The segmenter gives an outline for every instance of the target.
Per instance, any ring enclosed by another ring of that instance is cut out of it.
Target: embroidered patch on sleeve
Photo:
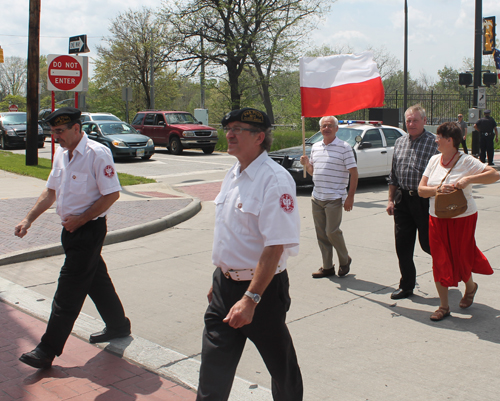
[[[288,194],[283,194],[280,198],[280,206],[285,212],[290,213],[294,210],[294,201],[292,196]]]
[[[114,176],[115,172],[115,171],[112,165],[107,165],[104,169],[104,175],[109,178],[112,178]]]

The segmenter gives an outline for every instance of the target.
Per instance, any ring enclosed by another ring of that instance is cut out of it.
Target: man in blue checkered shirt
[[[411,296],[416,283],[416,270],[413,258],[417,232],[420,245],[423,251],[430,254],[428,231],[429,213],[429,199],[419,197],[418,188],[421,178],[430,158],[438,153],[434,135],[425,130],[424,126],[427,122],[425,111],[420,104],[408,108],[405,113],[405,117],[408,134],[398,139],[395,144],[391,172],[389,178],[389,191],[387,213],[394,216],[395,228],[395,242],[401,275],[399,288],[391,294],[391,299],[402,299]]]

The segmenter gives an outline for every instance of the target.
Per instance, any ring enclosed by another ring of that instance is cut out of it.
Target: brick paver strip
[[[184,186],[178,186],[174,188],[185,193],[191,196],[199,198],[202,201],[213,201],[216,197],[220,191],[222,181],[218,182],[199,184]]]
[[[27,235],[22,239],[14,236],[14,228],[26,215],[36,202],[37,198],[20,198],[16,199],[0,199],[0,255],[44,245],[59,243],[62,228],[59,216],[55,212],[55,207],[50,209],[40,216],[30,229]],[[119,201],[113,205],[108,216],[108,232],[124,228],[143,224],[169,215],[187,206],[193,200],[184,198],[175,199],[151,199],[136,201]]]
[[[18,359],[21,354],[34,348],[45,329],[45,323],[0,301],[0,401],[20,400],[27,401],[76,400],[80,401],[111,400],[121,401],[148,400],[180,401],[195,400],[194,392],[129,362],[73,336],[69,338],[63,354],[55,359],[52,369],[46,370],[36,370],[22,363]]]

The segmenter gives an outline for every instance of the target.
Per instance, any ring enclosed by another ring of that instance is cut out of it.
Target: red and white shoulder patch
[[[293,212],[294,208],[294,201],[293,197],[289,194],[283,194],[280,198],[280,206],[286,213],[290,213]]]
[[[111,178],[115,175],[115,171],[113,166],[111,165],[107,165],[104,169],[104,175],[109,178]]]

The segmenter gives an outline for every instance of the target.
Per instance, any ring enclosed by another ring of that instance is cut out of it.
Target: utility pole
[[[40,16],[41,0],[30,0],[29,7],[29,28],[28,51],[27,103],[27,120],[26,143],[26,165],[38,165],[38,99],[39,77],[39,44],[40,22]]]
[[[200,107],[201,109],[205,109],[205,65],[204,48],[203,37],[204,36],[200,35],[201,43],[201,57],[200,76],[200,80],[201,98]]]

